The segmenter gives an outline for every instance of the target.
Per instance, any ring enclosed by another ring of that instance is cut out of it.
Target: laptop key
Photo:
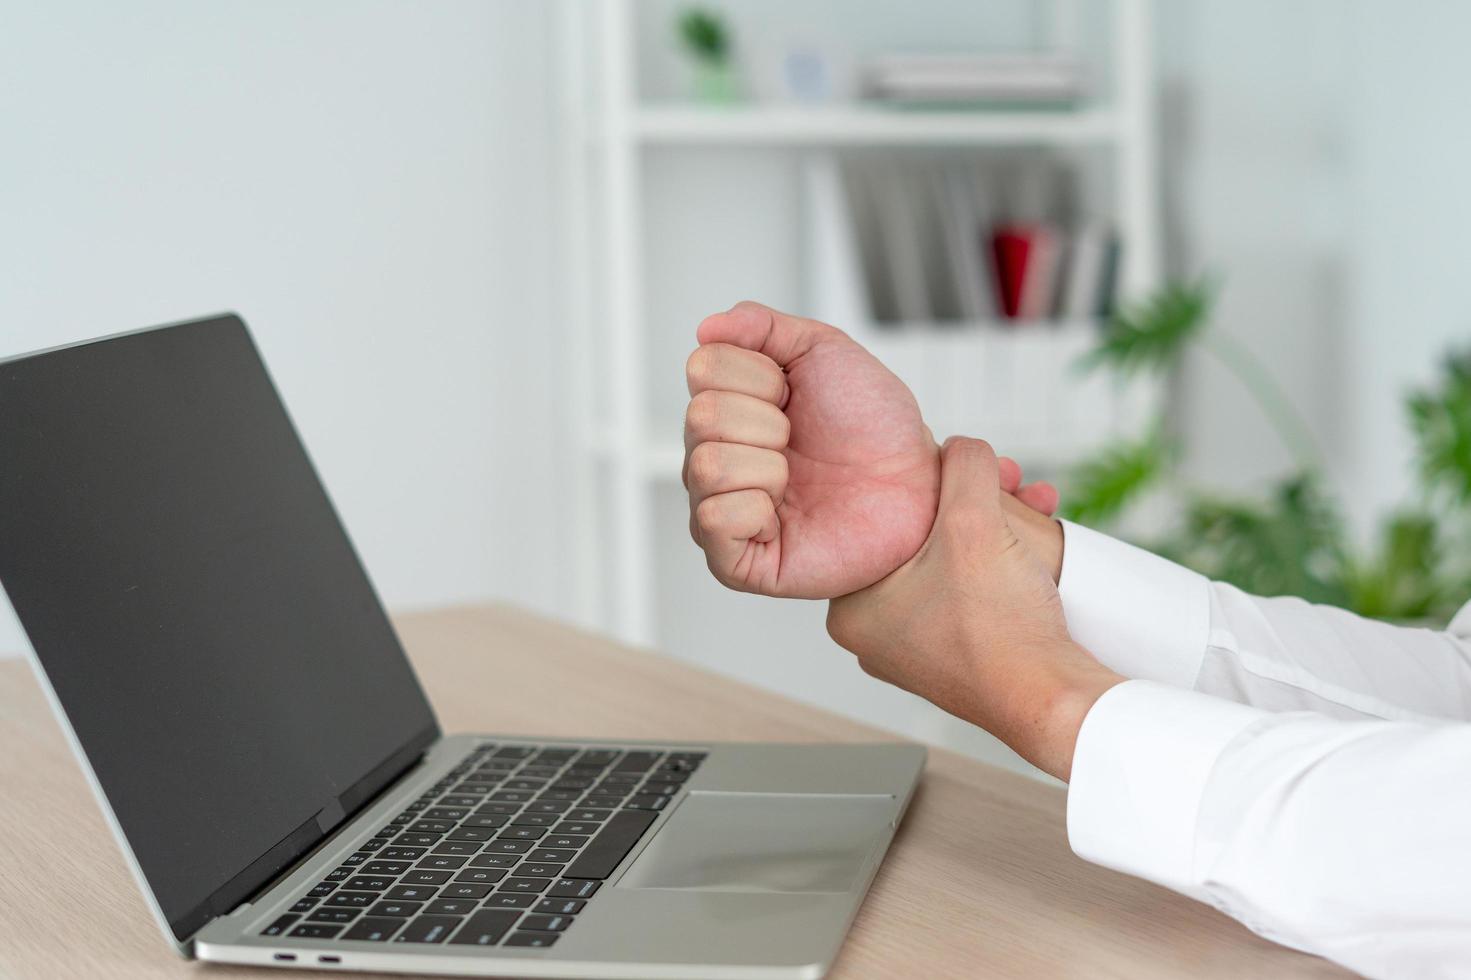
[[[445,806],[464,808],[471,808],[477,806],[480,802],[477,796],[469,795],[450,795],[442,798],[439,802]]]
[[[396,876],[402,874],[411,867],[411,862],[395,860],[375,860],[364,865],[360,870],[364,875],[383,875]]]
[[[513,814],[517,812],[522,808],[518,803],[498,802],[488,802],[477,808],[475,812],[478,815]]]
[[[445,886],[441,893],[441,897],[449,899],[470,899],[478,901],[490,893],[492,887],[488,884],[456,883]]]
[[[317,899],[304,897],[291,906],[289,912],[298,913],[307,911],[317,904]]]
[[[537,840],[546,833],[546,829],[542,827],[511,826],[501,830],[497,836],[497,840]]]
[[[361,845],[361,850],[371,851],[375,851],[388,843],[387,837],[376,837],[367,841]]]
[[[502,853],[523,854],[532,848],[534,841],[514,840],[496,840],[489,843],[485,846],[485,853]]]
[[[531,851],[526,857],[526,861],[564,863],[573,859],[576,852],[569,850],[542,847]]]
[[[426,901],[436,894],[437,888],[432,886],[422,885],[400,885],[389,890],[384,897],[389,900],[416,902]]]
[[[468,868],[458,873],[455,879],[457,883],[480,884],[493,884],[502,880],[508,872],[504,869],[498,868]]]
[[[564,870],[565,864],[541,863],[524,863],[516,869],[516,874],[525,876],[553,878],[560,877]]]
[[[586,835],[562,834],[555,833],[550,836],[544,838],[539,842],[546,848],[566,848],[575,849],[585,845],[590,838]]]
[[[462,920],[458,917],[422,915],[411,921],[408,925],[393,941],[397,942],[428,943],[442,943]]]
[[[287,914],[279,917],[264,929],[260,934],[264,936],[273,936],[280,935],[299,919],[299,916],[294,914]]]
[[[516,932],[504,944],[509,947],[551,947],[559,937],[556,933],[536,932]]]
[[[445,871],[433,871],[422,869],[416,869],[404,875],[400,880],[401,885],[439,885],[450,880],[452,873]]]
[[[425,811],[424,817],[428,820],[458,821],[469,815],[469,807],[455,807],[437,806]]]
[[[531,826],[548,827],[560,821],[559,815],[552,813],[533,812],[529,810],[516,816],[512,821],[513,826]]]
[[[531,800],[534,794],[530,790],[507,791],[504,790],[491,794],[490,798],[492,801],[505,802],[525,802]]]
[[[297,926],[288,933],[289,937],[299,938],[322,939],[333,938],[342,930],[343,926],[318,923],[304,923]]]
[[[336,883],[331,881],[322,881],[307,893],[308,897],[319,898],[328,895],[337,888]]]
[[[539,913],[561,915],[573,915],[580,911],[586,904],[584,900],[555,898],[542,898],[534,907],[534,911]]]
[[[426,851],[426,847],[414,846],[395,846],[382,849],[378,857],[385,860],[411,860],[421,857]]]
[[[488,908],[528,908],[538,901],[538,896],[534,893],[497,892],[487,897],[483,905]]]
[[[589,844],[567,868],[568,878],[605,879],[612,873],[655,820],[656,814],[646,810],[622,810],[613,815]]]
[[[478,902],[470,899],[439,899],[429,904],[426,910],[426,914],[463,916],[473,911]]]
[[[492,839],[495,835],[493,829],[484,827],[462,827],[446,835],[448,841],[474,842],[482,842]],[[504,821],[504,817],[499,818]]]
[[[469,829],[498,828],[505,825],[509,818],[506,814],[477,814],[468,818],[460,824],[460,832]]]
[[[346,940],[356,940],[374,942],[384,942],[404,924],[402,919],[365,917],[360,919],[339,938]]]
[[[470,860],[469,865],[472,869],[478,867],[493,868],[512,868],[521,860],[521,856],[517,854],[480,854]]]
[[[587,821],[573,821],[569,820],[558,824],[552,831],[556,834],[563,834],[585,836],[597,833],[601,828],[599,823]]]
[[[409,833],[443,834],[453,830],[456,825],[455,821],[425,819],[417,821],[408,827]]]
[[[567,820],[577,822],[590,822],[594,823],[603,821],[614,811],[600,808],[598,809],[574,809],[567,814]]]
[[[618,762],[614,767],[614,772],[647,771],[659,760],[663,753],[658,751],[628,751]]]
[[[538,893],[546,890],[553,880],[549,878],[519,877],[510,877],[501,882],[498,890],[513,892],[533,892]]]
[[[529,914],[519,922],[519,928],[526,930],[556,932],[565,930],[572,920],[568,917],[561,915]]]
[[[515,922],[519,913],[513,910],[493,909],[483,909],[472,914],[451,941],[451,944],[475,945],[486,946],[495,945],[510,929]]]
[[[343,866],[335,869],[331,872],[327,874],[324,880],[330,882],[340,882],[354,873],[355,869],[348,866]]]
[[[464,866],[468,858],[461,856],[457,856],[433,854],[426,857],[419,861],[416,867],[433,870],[456,870]]]
[[[536,750],[531,746],[513,746],[505,746],[497,750],[493,754],[493,758],[504,759],[524,759],[534,754]]]
[[[387,900],[376,903],[369,911],[370,916],[380,916],[405,918],[410,917],[418,913],[422,907],[422,903],[391,900]]]
[[[308,922],[326,922],[343,923],[350,922],[362,914],[360,909],[341,908],[323,908],[306,917]]]
[[[345,907],[362,908],[372,904],[378,897],[377,893],[340,891],[329,897],[322,903],[324,907]]]
[[[660,795],[639,795],[631,798],[625,805],[625,810],[646,811],[658,811],[664,809],[669,804],[669,797]]]
[[[548,897],[586,899],[594,895],[600,886],[601,882],[596,880],[584,880],[564,878],[556,881],[547,892]]]
[[[581,797],[583,791],[579,790],[549,789],[537,795],[536,802],[554,802],[571,804]]]
[[[482,845],[480,842],[470,841],[446,841],[433,849],[432,853],[437,855],[468,856],[478,853]]]
[[[380,892],[391,887],[395,879],[391,877],[379,876],[358,876],[348,880],[342,887],[357,891],[371,891]]]
[[[441,841],[441,835],[437,834],[411,833],[406,833],[396,838],[394,843],[401,846],[429,847]]]

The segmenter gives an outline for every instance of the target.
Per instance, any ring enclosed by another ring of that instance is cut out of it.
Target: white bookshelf
[[[653,153],[701,149],[813,154],[840,147],[1081,147],[1108,163],[1112,215],[1125,244],[1120,286],[1123,297],[1142,295],[1158,283],[1158,229],[1148,0],[1112,0],[1109,12],[1107,101],[1052,111],[910,111],[863,105],[804,107],[759,104],[716,107],[640,100],[634,60],[637,0],[562,0],[559,28],[566,40],[564,111],[569,150],[566,166],[572,348],[573,478],[577,499],[571,527],[577,546],[577,610],[584,623],[640,645],[659,642],[654,497],[679,477],[683,449],[674,434],[651,427],[646,398],[653,325],[645,313],[646,241],[647,184],[642,171]],[[913,387],[937,435],[959,430],[971,418],[1007,419],[982,433],[1032,468],[1059,469],[1112,433],[1133,427],[1162,395],[1157,387],[1083,378],[1069,367],[1092,341],[1092,324],[1039,324],[1012,328],[911,324],[900,331],[842,323]],[[1074,31],[1079,0],[1056,0],[1051,15],[1060,48]],[[957,364],[986,364],[985,379],[957,379]],[[1044,408],[1032,413],[1000,410],[1024,398]]]

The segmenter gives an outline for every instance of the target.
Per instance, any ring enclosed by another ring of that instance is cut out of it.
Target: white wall
[[[565,613],[572,593],[562,512],[565,439],[557,224],[560,147],[552,98],[553,23],[547,3],[315,0],[311,3],[64,0],[0,6],[0,352],[11,352],[232,307],[251,322],[314,456],[387,602],[398,607],[498,596]],[[1386,0],[1162,0],[1156,3],[1173,268],[1224,273],[1220,326],[1256,347],[1297,392],[1359,517],[1402,494],[1405,443],[1396,401],[1447,338],[1467,335],[1471,300],[1461,272],[1464,230],[1471,226],[1471,128],[1458,122],[1455,98],[1471,81],[1457,42],[1471,27],[1471,10],[1446,0],[1413,10]],[[659,515],[671,626],[664,641],[674,653],[895,728],[989,753],[985,739],[861,675],[822,635],[819,605],[770,603],[713,588],[682,531],[679,501],[671,489]],[[798,301],[791,254],[768,244],[745,272],[732,234],[650,294],[661,335],[649,395],[660,424],[678,425],[679,366],[699,314],[770,285],[778,302]],[[1196,476],[1230,487],[1251,487],[1279,470],[1285,458],[1232,382],[1207,362],[1192,362],[1180,395]],[[656,245],[713,186],[737,203],[739,236],[792,227],[791,167],[730,153],[697,180],[673,153],[656,164],[649,228]],[[943,0],[944,16],[971,17],[991,36],[1024,36],[1037,26],[1030,7],[1007,0],[991,12]],[[911,5],[843,6],[844,15],[875,18],[857,33],[878,42],[911,25]],[[644,81],[659,95],[680,83],[666,56],[650,51]],[[837,7],[822,0],[794,31],[815,34]],[[19,632],[0,621],[0,651],[19,646]]]
[[[554,608],[568,589],[559,520],[561,428],[560,320],[554,307],[557,155],[552,120],[551,16],[545,4],[473,0],[190,3],[183,0],[49,0],[0,5],[0,349],[11,353],[226,309],[239,311],[251,325],[317,464],[387,603],[401,607],[496,595]],[[0,650],[15,651],[23,640],[13,623],[2,621]]]

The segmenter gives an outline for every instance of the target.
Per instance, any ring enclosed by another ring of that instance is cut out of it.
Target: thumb
[[[983,440],[955,436],[946,440],[941,450],[941,481],[939,505],[940,518],[966,513],[978,516],[1000,514],[1000,469],[998,460],[991,446]]]

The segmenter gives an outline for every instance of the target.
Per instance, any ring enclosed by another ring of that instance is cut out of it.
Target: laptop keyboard
[[[701,752],[516,744],[480,746],[268,926],[261,935],[328,940],[548,948],[566,930],[707,755]]]

